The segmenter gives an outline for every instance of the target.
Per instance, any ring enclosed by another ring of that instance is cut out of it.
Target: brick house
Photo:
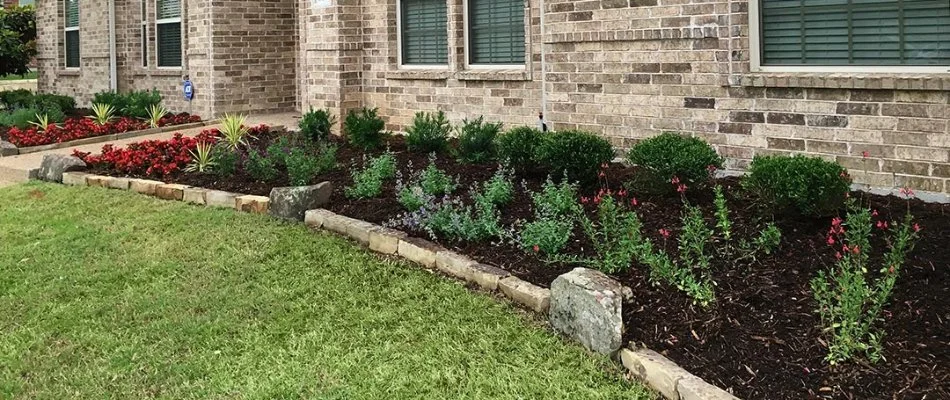
[[[180,90],[182,75],[189,75],[197,88],[192,111],[207,116],[235,111],[258,112],[328,106],[337,116],[359,106],[379,107],[392,129],[402,129],[415,111],[442,109],[454,120],[480,115],[509,124],[535,124],[540,110],[554,129],[579,128],[599,132],[621,148],[662,131],[680,131],[700,136],[716,146],[732,168],[742,169],[755,154],[807,153],[833,159],[851,169],[856,181],[884,187],[905,186],[940,192],[950,192],[950,4],[945,0],[806,1],[792,0],[220,0],[57,0],[39,3],[40,89],[76,95],[82,103],[100,90],[159,88],[175,109],[185,109]]]

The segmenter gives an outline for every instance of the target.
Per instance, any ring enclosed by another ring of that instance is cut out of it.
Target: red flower
[[[830,245],[834,245],[836,243],[834,238],[832,236],[828,236],[827,239],[827,244]]]
[[[680,182],[679,178],[676,176],[675,176],[671,179],[671,183],[674,185],[678,185]]]
[[[666,229],[659,229],[658,233],[666,239],[668,239],[670,236],[670,231],[669,231]]]
[[[863,158],[868,158],[869,156],[869,152],[867,151],[863,151],[862,154]]]
[[[918,223],[915,223],[913,226],[913,227],[914,232],[918,232],[922,229],[921,228]]]
[[[852,250],[854,254],[859,254],[860,252],[860,247],[856,245],[854,246],[853,246]]]
[[[627,191],[625,189],[621,189],[618,193],[619,196],[622,197],[626,197],[627,195]]]
[[[630,203],[632,207],[633,206],[638,206],[638,202],[636,198],[632,198]]]
[[[540,252],[538,251],[540,250],[538,245],[534,245],[533,247],[533,251],[536,253]]]
[[[843,257],[841,253],[840,252],[836,252],[835,257],[839,260]]]
[[[581,203],[584,204],[588,204],[589,200],[589,198],[587,197],[581,197]]]
[[[878,228],[884,230],[888,229],[888,223],[885,221],[879,221],[881,220],[877,221],[876,226]]]
[[[877,210],[875,209],[873,209],[871,215],[873,216],[877,216],[879,215]]]
[[[913,197],[915,194],[913,190],[907,187],[904,187],[900,189],[899,193],[909,198],[909,197]]]
[[[679,184],[677,187],[676,191],[680,193],[685,193],[687,189],[687,186],[684,184]]]

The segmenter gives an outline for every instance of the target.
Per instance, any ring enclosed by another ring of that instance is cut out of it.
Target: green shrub
[[[516,169],[523,170],[534,165],[534,157],[537,148],[542,140],[542,132],[535,128],[524,126],[520,126],[499,135],[496,140],[497,155],[499,159]]]
[[[162,100],[161,95],[158,90],[150,90],[133,91],[128,93],[122,94],[110,91],[95,93],[93,103],[100,104],[107,104],[113,106],[117,113],[123,116],[140,119],[145,119],[149,118],[149,110],[154,106],[160,105]]]
[[[430,214],[425,208],[413,214],[420,214],[417,219],[421,222],[422,226],[433,238],[444,237],[451,240],[481,241],[500,236],[502,232],[499,213],[491,203],[476,201],[475,206],[464,206],[456,199],[455,201],[444,201],[434,207]]]
[[[275,167],[286,166],[287,164],[286,160],[294,147],[290,142],[289,138],[285,136],[281,136],[274,141],[267,147],[266,152],[267,157],[272,161]]]
[[[365,168],[352,173],[354,184],[344,189],[345,195],[349,198],[361,199],[378,197],[382,192],[382,186],[385,181],[394,178],[397,172],[396,163],[396,159],[392,153],[387,153],[371,159],[367,162]]]
[[[514,199],[514,185],[512,181],[512,172],[501,166],[489,180],[484,182],[481,191],[476,194],[477,201],[484,201],[499,206],[509,203]]]
[[[555,184],[549,175],[540,191],[530,193],[534,206],[536,215],[557,218],[572,218],[581,211],[578,201],[578,188],[576,184],[570,183],[567,179],[563,179],[560,183]]]
[[[614,157],[614,152],[609,142],[602,138],[591,133],[581,131],[565,130],[545,135],[536,152],[536,159],[538,163],[552,173],[557,175],[566,174],[569,180],[587,182],[594,181],[601,165],[611,162]]]
[[[49,112],[55,109],[62,113],[70,113],[74,111],[76,105],[75,101],[72,97],[68,96],[53,94],[38,94],[32,97],[32,107]]]
[[[315,110],[311,107],[309,112],[303,114],[298,124],[300,131],[304,137],[315,143],[325,142],[330,136],[332,127],[337,121],[335,116],[327,109],[321,109]]]
[[[795,210],[802,215],[815,216],[825,216],[833,213],[842,207],[850,188],[850,180],[844,168],[836,163],[813,157],[797,155],[792,157],[782,156],[765,156],[755,157],[749,168],[749,174],[742,179],[742,187],[756,196],[762,205],[776,211]]]
[[[343,127],[344,133],[352,145],[368,150],[377,148],[381,146],[387,134],[384,130],[385,128],[385,123],[378,115],[378,109],[363,108],[359,110],[351,110],[345,118]]]
[[[467,120],[463,120],[463,124],[459,129],[458,157],[460,161],[471,163],[481,163],[493,160],[496,153],[495,140],[502,127],[502,123],[485,123],[484,118],[480,116],[476,119],[471,121]]]
[[[710,145],[698,138],[687,137],[671,133],[664,133],[655,137],[638,142],[629,152],[627,157],[630,162],[643,168],[649,176],[651,185],[668,185],[672,178],[676,177],[685,184],[690,185],[702,184],[708,181],[712,168],[718,169],[722,168],[723,160]]]
[[[5,109],[10,110],[20,108],[27,108],[32,106],[32,100],[34,95],[30,90],[24,89],[15,89],[17,90],[4,91],[0,92],[0,104],[2,104]]]
[[[26,129],[30,127],[32,122],[36,121],[36,115],[41,111],[31,108],[19,108],[11,111],[0,112],[0,126],[9,127],[15,127],[19,129]]]
[[[313,178],[319,173],[321,168],[319,158],[314,155],[309,153],[305,148],[292,148],[285,158],[286,167],[290,183],[295,186],[301,186],[308,185]]]
[[[399,179],[396,186],[398,200],[407,210],[412,211],[417,210],[427,203],[431,199],[437,196],[442,196],[450,194],[456,190],[458,185],[454,179],[435,165],[434,159],[432,159],[426,169],[419,173],[411,183],[405,184]]]
[[[443,112],[440,111],[435,114],[431,114],[427,112],[419,112],[415,114],[412,125],[406,129],[408,135],[406,139],[407,145],[410,151],[426,153],[443,151],[447,147],[451,126]]]
[[[212,151],[212,157],[217,163],[214,169],[212,170],[214,174],[224,177],[229,177],[234,175],[237,170],[238,164],[238,153],[226,145],[216,144]]]
[[[253,178],[260,181],[271,181],[276,179],[278,172],[272,160],[256,151],[251,151],[244,166],[246,172]]]
[[[572,234],[574,227],[573,221],[551,217],[540,217],[536,220],[528,223],[523,226],[519,233],[518,242],[522,249],[541,255],[552,256],[559,254],[566,246]]]

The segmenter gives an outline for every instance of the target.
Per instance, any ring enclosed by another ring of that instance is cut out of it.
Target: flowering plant
[[[34,127],[23,129],[13,127],[7,132],[10,142],[19,147],[24,147],[66,142],[79,139],[147,129],[149,125],[145,122],[130,118],[119,118],[100,124],[95,119],[85,118],[69,118],[61,125],[50,124],[44,128]],[[166,115],[158,122],[158,126],[171,126],[200,121],[200,117],[183,113],[172,115]]]

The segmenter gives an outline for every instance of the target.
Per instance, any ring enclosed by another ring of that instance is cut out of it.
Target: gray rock
[[[621,310],[623,299],[623,290],[621,285],[601,272],[584,268],[577,268],[558,277],[551,284],[551,294],[549,318],[553,327],[561,333],[578,341],[590,350],[610,355],[621,348],[623,327]]]
[[[18,148],[11,143],[4,141],[0,141],[0,156],[11,156],[19,154]]]
[[[319,208],[328,202],[332,191],[332,185],[328,182],[323,182],[317,185],[309,186],[285,187],[273,188],[270,194],[270,200],[269,211],[272,216],[282,218],[293,220],[303,221],[306,211]]]
[[[44,156],[39,170],[37,175],[37,179],[54,182],[62,182],[64,172],[85,170],[86,164],[77,157],[57,154],[49,154]]]

